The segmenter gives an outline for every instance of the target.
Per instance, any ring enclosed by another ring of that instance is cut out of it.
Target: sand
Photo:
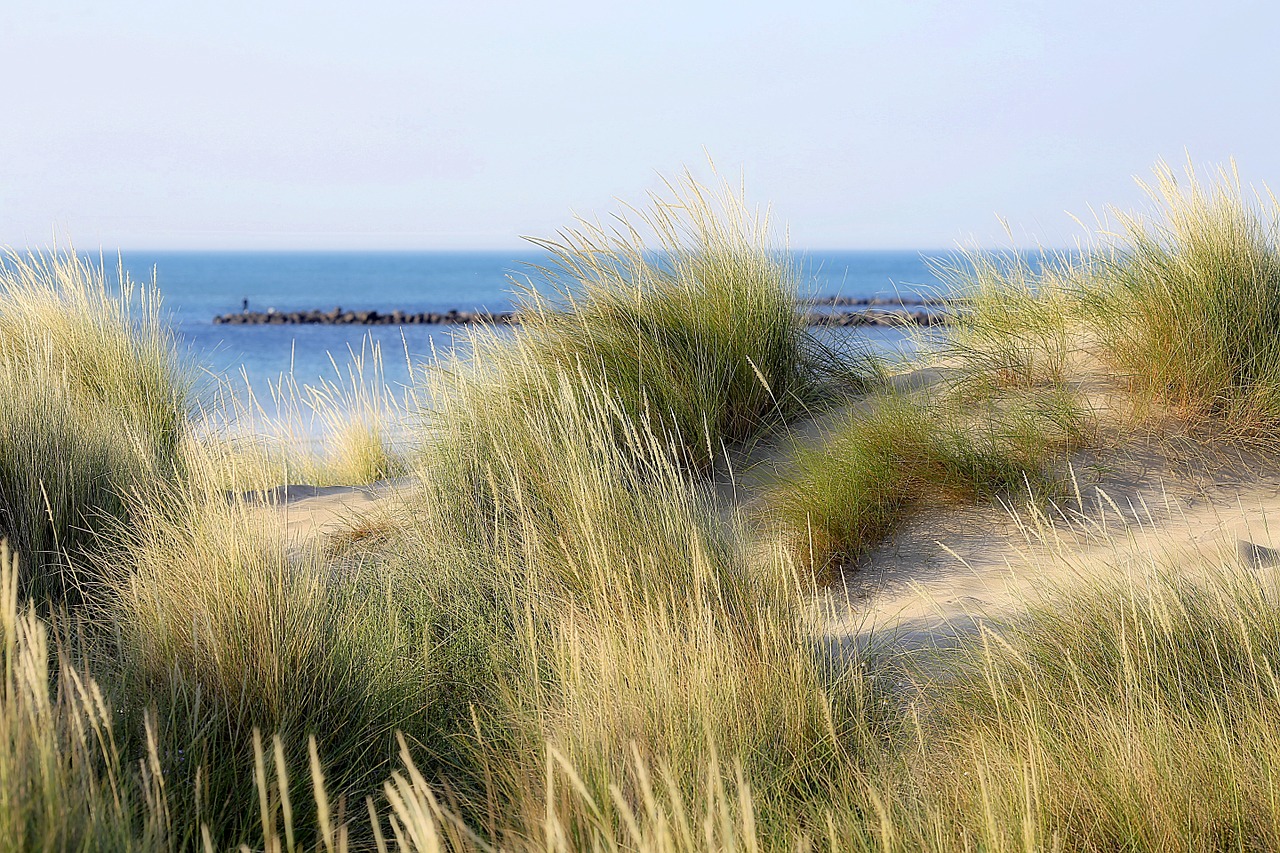
[[[1163,573],[1186,573],[1224,565],[1241,565],[1253,572],[1274,572],[1280,553],[1280,471],[1273,466],[1245,471],[1224,463],[1222,468],[1196,470],[1174,463],[1155,469],[1118,471],[1081,488],[1079,497],[1045,507],[985,505],[923,514],[909,520],[898,533],[845,575],[833,590],[823,629],[833,638],[861,642],[875,636],[905,647],[943,646],[983,625],[1007,624],[1044,597],[1103,580],[1141,588]]]
[[[1208,451],[1194,442],[1132,435],[1074,460],[1074,485],[1068,498],[1052,503],[1014,505],[986,504],[925,510],[907,519],[896,534],[843,574],[815,604],[814,613],[821,630],[835,646],[877,640],[908,648],[928,649],[945,646],[985,625],[1004,625],[1046,595],[1103,579],[1141,586],[1161,571],[1190,571],[1189,567],[1234,563],[1255,572],[1272,572],[1280,562],[1280,467],[1261,456]],[[342,539],[388,515],[413,487],[409,479],[363,486],[283,486],[251,499],[283,524],[292,548]],[[783,437],[738,451],[716,469],[712,480],[726,515],[749,516],[795,449],[821,442],[826,429],[849,413],[844,409],[798,424]],[[900,389],[919,388],[939,379],[936,370],[908,373],[894,379]]]
[[[294,551],[313,545],[324,545],[328,542],[351,538],[353,532],[366,528],[391,514],[414,488],[411,478],[399,478],[394,480],[362,485],[315,486],[302,484],[282,485],[268,491],[249,493],[243,496],[245,503],[258,509],[285,532],[287,546]]]
[[[1073,387],[1102,419],[1102,447],[1074,457],[1071,495],[1053,502],[938,507],[919,511],[861,561],[847,567],[812,609],[819,628],[834,646],[883,642],[908,650],[947,647],[982,627],[1008,624],[1045,597],[1104,580],[1142,587],[1162,573],[1195,571],[1230,564],[1257,573],[1276,571],[1280,561],[1280,464],[1235,443],[1213,444],[1179,435],[1165,423],[1146,433],[1116,425],[1129,419],[1121,389],[1095,367],[1083,367],[1073,376]],[[796,448],[820,445],[824,434],[851,414],[848,407],[799,424],[782,439],[743,450],[716,470],[715,487],[722,504],[749,517]],[[891,380],[898,391],[924,390],[945,378],[945,366],[900,374]],[[865,408],[869,403],[859,400],[851,408]]]

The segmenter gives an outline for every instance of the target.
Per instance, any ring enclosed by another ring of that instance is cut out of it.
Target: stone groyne
[[[519,322],[517,314],[513,312],[466,311],[452,310],[445,312],[407,312],[399,310],[384,312],[373,310],[347,310],[337,307],[328,311],[317,310],[281,312],[270,309],[264,312],[246,311],[218,315],[213,318],[214,325],[444,325],[509,324]]]
[[[218,315],[213,318],[214,325],[389,325],[516,325],[520,323],[520,312],[501,312],[454,310],[443,312],[421,312],[362,310],[350,310],[336,307],[327,311],[316,310],[283,312],[272,309],[265,311],[244,311]],[[836,327],[885,326],[934,326],[949,324],[950,316],[943,302],[935,300],[905,300],[870,298],[827,297],[799,302],[808,325]],[[833,309],[817,311],[813,308]],[[859,310],[834,310],[855,308]]]

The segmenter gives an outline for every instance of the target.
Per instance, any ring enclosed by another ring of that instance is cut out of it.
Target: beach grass
[[[1097,526],[1087,555],[1059,542],[1030,542],[1013,572],[1051,577],[1058,561],[1093,560],[1092,573],[942,646],[912,646],[866,631],[830,637],[824,571],[852,565],[908,518],[985,500],[1000,514],[1029,499],[1044,517],[1082,524],[1083,500],[1069,513],[1055,503],[1074,452],[1112,424],[1089,409],[1076,368],[1085,355],[1123,369],[1129,393],[1240,435],[1268,435],[1270,235],[1231,187],[1166,195],[1168,224],[1133,219],[1127,245],[1074,266],[964,259],[976,287],[957,302],[953,345],[930,351],[939,382],[891,391],[868,361],[818,345],[796,318],[793,271],[739,197],[678,180],[648,209],[549,240],[559,295],[526,297],[530,318],[515,334],[471,330],[472,357],[430,367],[410,479],[396,503],[342,543],[294,539],[263,491],[306,466],[253,445],[246,456],[192,414],[180,361],[152,299],[131,303],[101,269],[72,258],[14,259],[0,304],[2,531],[18,551],[0,553],[0,836],[16,850],[528,850],[1262,850],[1280,845],[1280,678],[1280,596],[1272,572],[1205,547],[1158,557]],[[338,435],[351,408],[354,438],[305,476],[369,479],[393,473],[384,424],[400,415],[382,394],[376,355],[354,359],[333,384],[291,391]],[[820,412],[829,428],[817,442],[788,449],[761,519],[719,496],[708,470],[721,456],[785,438],[789,423]],[[1236,324],[1237,350],[1190,322],[1142,334],[1125,297],[1155,310],[1173,292]],[[1172,356],[1208,362],[1193,383],[1158,382],[1157,341],[1200,335]]]
[[[1088,337],[1084,293],[1096,275],[1092,255],[1071,253],[961,250],[932,264],[933,270],[947,296],[943,297],[953,321],[938,356],[949,366],[948,384],[957,392],[980,400],[1009,390],[1062,386],[1068,379],[1078,353],[1085,345]]]
[[[1280,829],[1273,796],[1277,735],[1275,658],[1280,631],[1276,594],[1234,566],[1201,561],[1153,567],[1154,576],[1139,584],[1107,582],[1050,595],[1012,626],[994,626],[944,654],[951,677],[939,682],[923,671],[878,687],[915,670],[907,658],[891,671],[882,656],[858,657],[840,681],[813,681],[812,654],[787,641],[783,659],[761,658],[710,631],[694,631],[712,654],[693,655],[688,622],[656,620],[622,629],[624,643],[601,642],[600,626],[577,626],[551,660],[564,664],[546,679],[550,696],[512,697],[541,706],[543,745],[477,736],[490,788],[469,805],[422,773],[411,746],[398,744],[382,790],[338,815],[332,763],[306,738],[293,756],[285,739],[244,732],[250,757],[239,779],[246,811],[235,824],[246,842],[284,845],[286,837],[326,849],[358,849],[381,833],[392,849],[486,849],[484,818],[468,824],[465,814],[496,815],[506,849],[756,849],[803,844],[854,850],[1105,849],[1121,841],[1134,850],[1270,846]],[[145,722],[144,762],[125,761],[112,728],[120,723],[101,687],[61,654],[52,673],[34,668],[47,658],[47,629],[34,613],[9,605],[6,659],[11,680],[4,717],[15,747],[0,754],[9,769],[0,785],[18,838],[119,849],[166,849],[179,838],[195,844],[205,833],[190,824],[179,773],[166,774],[165,716]],[[825,709],[808,735],[788,702],[806,692],[776,691],[778,668],[801,671]],[[835,757],[791,750],[825,741],[842,747]],[[857,718],[878,728],[850,732],[838,726]],[[806,779],[794,762],[803,755],[819,775]],[[761,667],[725,681],[744,659]],[[840,705],[852,690],[868,702]],[[65,689],[51,692],[50,675],[56,672]]]
[[[350,347],[343,362],[330,353],[331,375],[302,383],[292,371],[267,382],[264,389],[255,387],[247,376],[219,380],[198,411],[193,431],[200,436],[185,443],[184,453],[200,460],[191,467],[205,478],[208,487],[241,493],[264,492],[284,483],[320,486],[369,484],[406,475],[411,470],[413,412],[417,407],[412,386],[398,394],[387,384],[381,345],[367,335],[358,348]]]
[[[802,624],[805,587],[781,552],[765,565],[749,560],[741,542],[722,529],[709,487],[683,465],[681,449],[625,418],[623,405],[605,389],[586,386],[543,373],[538,409],[515,405],[495,410],[487,394],[453,399],[451,406],[469,406],[467,419],[446,414],[441,427],[459,430],[434,446],[467,453],[481,413],[486,427],[483,494],[477,502],[473,481],[457,475],[480,467],[475,459],[461,466],[447,455],[423,476],[426,492],[414,511],[416,542],[430,542],[434,560],[412,574],[434,587],[423,596],[440,602],[450,644],[470,634],[466,649],[482,648],[497,691],[477,721],[485,783],[515,823],[490,827],[493,836],[537,832],[551,806],[570,847],[585,843],[606,824],[621,833],[626,822],[621,808],[642,794],[644,770],[680,755],[680,763],[668,766],[665,783],[686,802],[700,802],[715,787],[731,783],[735,762],[751,773],[761,799],[761,824],[783,835],[798,806],[822,797],[825,783],[875,732],[851,709],[867,698],[856,691],[831,693],[829,674]],[[581,786],[600,811],[594,820],[579,813],[574,785]],[[707,769],[719,754],[733,757],[708,778]],[[577,781],[556,793],[566,767]]]
[[[982,500],[1014,503],[1049,500],[1061,494],[1068,481],[1070,453],[1088,443],[1092,424],[1080,401],[1061,388],[1004,393],[979,403],[957,401],[954,392],[916,393],[890,392],[867,398],[832,425],[819,442],[798,448],[766,497],[767,510],[779,523],[795,559],[821,576],[855,563],[915,512]]]
[[[1015,627],[988,632],[959,651],[953,665],[956,676],[936,688],[921,707],[920,742],[892,777],[876,783],[876,795],[888,815],[883,826],[868,835],[894,849],[1266,849],[1276,845],[1280,822],[1274,799],[1277,743],[1275,654],[1280,635],[1274,583],[1260,583],[1237,565],[1202,555],[1140,569],[1125,581],[1105,580],[1043,599]]]
[[[1090,296],[1095,321],[1116,371],[1126,380],[1136,395],[1194,422],[1249,440],[1271,442],[1280,418],[1280,210],[1271,194],[1244,188],[1234,170],[1220,169],[1201,177],[1189,164],[1181,178],[1175,170],[1161,163],[1153,182],[1143,185],[1151,199],[1150,211],[1117,216],[1121,233],[1098,252],[1101,280]]]
[[[219,828],[216,838],[232,842],[251,825],[253,790],[244,785],[253,768],[252,731],[269,732],[280,738],[292,774],[305,771],[307,740],[313,736],[326,760],[326,777],[335,794],[364,796],[382,781],[398,751],[395,732],[428,740],[429,709],[433,702],[429,655],[416,606],[399,598],[386,576],[355,566],[338,575],[318,549],[291,546],[271,511],[178,485],[148,501],[149,509],[115,537],[119,543],[101,572],[112,580],[109,598],[114,634],[114,682],[126,697],[147,697],[145,702],[126,705],[135,714],[148,713],[155,719],[161,766],[168,780],[172,805]]]
[[[876,379],[876,364],[862,351],[836,349],[813,336],[794,304],[801,285],[798,266],[774,243],[768,212],[750,209],[739,190],[726,183],[710,188],[685,175],[651,196],[646,206],[626,209],[604,224],[583,219],[554,238],[532,241],[551,256],[534,274],[538,289],[527,288],[516,305],[522,323],[516,346],[549,368],[610,386],[632,419],[648,422],[653,430],[671,437],[691,465],[703,467],[719,456],[726,444],[746,441],[826,401],[842,386],[858,390]]]
[[[3,701],[0,705],[0,831],[11,850],[67,849],[127,850],[134,843],[160,842],[155,821],[135,825],[133,811],[140,781],[122,757],[116,744],[113,713],[97,682],[74,666],[58,636],[20,593],[21,560],[5,543],[0,548],[0,656],[3,663]]]
[[[94,550],[99,538],[111,522],[127,519],[132,511],[131,488],[135,483],[167,478],[180,470],[192,379],[181,358],[154,285],[136,284],[120,269],[113,274],[102,264],[68,253],[9,255],[0,264],[0,396],[6,401],[0,409],[0,532],[23,558],[25,589],[43,597],[92,603],[100,598],[97,581],[74,556]]]

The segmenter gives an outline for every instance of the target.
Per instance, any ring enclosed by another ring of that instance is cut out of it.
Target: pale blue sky
[[[1022,241],[1066,246],[1079,232],[1067,212],[1088,216],[1090,206],[1137,204],[1132,176],[1147,174],[1157,158],[1216,163],[1235,156],[1246,181],[1280,183],[1280,11],[1264,3],[990,2],[449,2],[171,3],[6,0],[0,8],[4,112],[0,127],[0,245],[44,245],[56,234],[86,248],[506,248],[524,234],[549,235],[579,213],[604,213],[656,186],[656,175],[703,164],[704,148],[727,175],[744,175],[751,200],[771,203],[797,248],[938,248],[964,241],[999,243],[1003,215]]]

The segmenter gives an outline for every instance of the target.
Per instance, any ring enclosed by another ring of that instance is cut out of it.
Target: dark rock
[[[385,314],[374,310],[350,311],[336,307],[326,312],[315,310],[283,313],[270,308],[265,312],[242,312],[219,315],[213,318],[213,324],[250,325],[317,324],[334,325],[404,325],[408,324],[457,325],[487,324],[496,325],[514,325],[520,322],[519,312],[466,311],[454,309],[444,313],[435,312],[407,313],[400,309]],[[869,326],[891,327],[914,326],[926,327],[946,325],[951,322],[951,312],[937,309],[936,304],[923,301],[912,303],[879,299],[845,299],[841,301],[816,301],[802,304],[835,305],[858,304],[862,310],[840,311],[810,311],[803,315],[808,326],[850,328]]]

